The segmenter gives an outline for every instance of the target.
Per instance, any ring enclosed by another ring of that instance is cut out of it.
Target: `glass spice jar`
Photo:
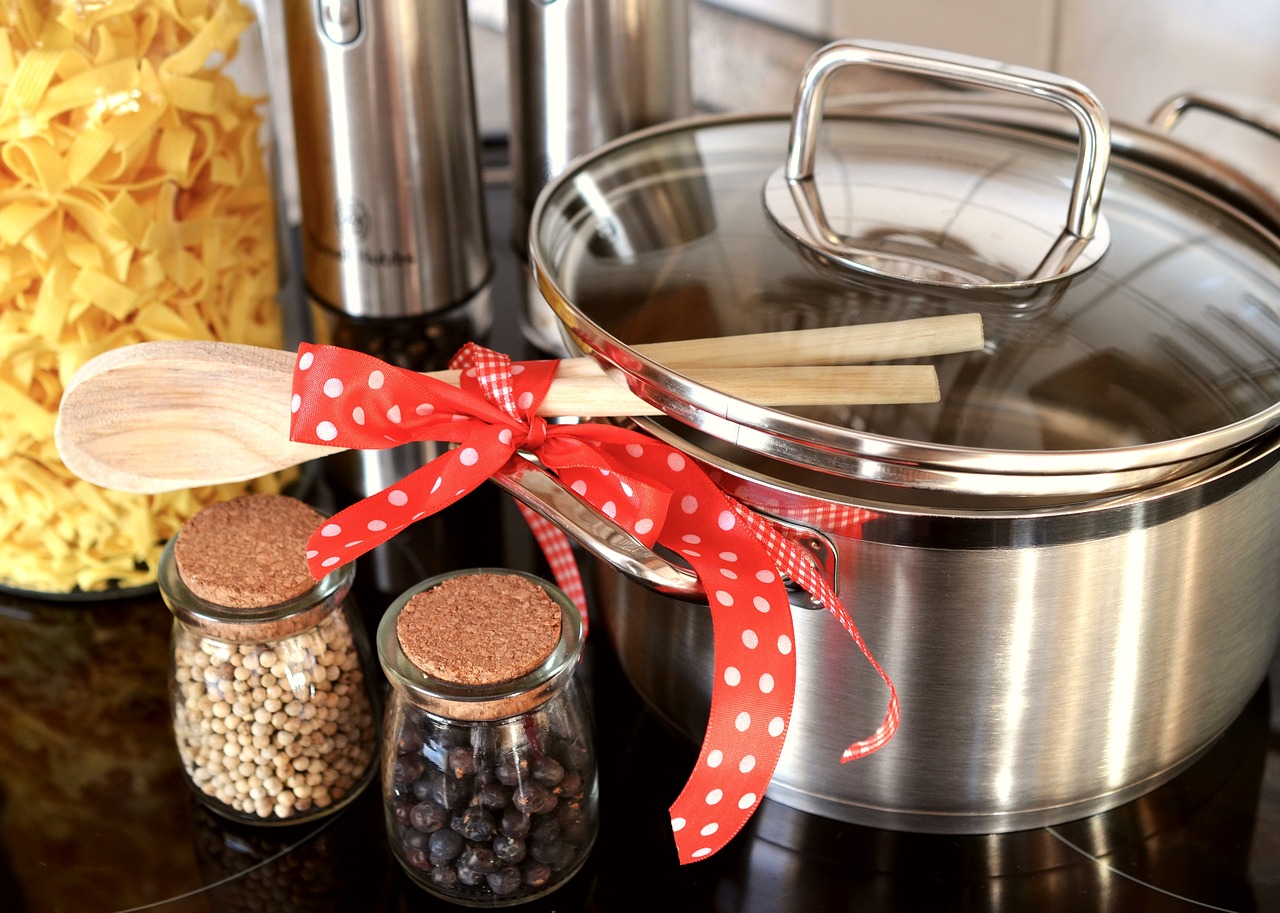
[[[597,768],[589,714],[575,670],[583,645],[581,615],[561,590],[534,576],[506,569],[475,569],[436,576],[404,592],[385,613],[376,636],[380,663],[392,686],[383,727],[382,787],[389,842],[401,866],[416,883],[435,895],[469,906],[498,908],[548,894],[569,880],[588,858],[598,830]]]
[[[211,505],[195,515],[166,546],[159,565],[159,588],[174,617],[172,632],[172,704],[174,733],[186,778],[205,806],[229,819],[257,824],[294,824],[324,816],[344,807],[375,777],[378,729],[370,646],[351,595],[354,566],[341,566],[316,583],[307,570],[304,545],[323,515],[291,497],[265,494],[244,496]]]

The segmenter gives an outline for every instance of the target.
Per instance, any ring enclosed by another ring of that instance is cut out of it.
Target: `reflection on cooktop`
[[[992,911],[1044,909],[1103,911],[1216,909],[1243,912],[1280,910],[1280,738],[1272,728],[1272,697],[1264,686],[1225,735],[1183,775],[1134,802],[1104,814],[1052,828],[987,836],[914,834],[868,828],[822,819],[767,800],[734,844],[708,862],[672,873],[665,844],[663,804],[676,794],[694,757],[692,749],[667,771],[645,805],[648,811],[631,815],[629,828],[645,823],[638,842],[649,850],[625,854],[619,845],[602,846],[597,866],[610,874],[598,886],[599,910],[613,909],[629,896],[668,908],[733,910],[741,913],[803,911]],[[608,781],[611,811],[625,783],[653,783],[652,761],[672,746],[661,724],[643,711],[626,737],[627,748]],[[626,882],[626,869],[668,874]],[[596,676],[609,674],[604,662]]]

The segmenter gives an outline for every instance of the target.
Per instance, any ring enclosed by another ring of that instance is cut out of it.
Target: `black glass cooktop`
[[[743,833],[713,859],[682,868],[676,862],[665,811],[694,763],[696,748],[649,713],[622,676],[602,631],[596,630],[583,667],[595,712],[601,775],[602,834],[586,867],[566,887],[529,907],[563,912],[644,909],[704,911],[1023,911],[1280,911],[1280,721],[1273,695],[1280,667],[1219,742],[1186,773],[1136,802],[1099,816],[1051,828],[994,836],[946,836],[900,833],[828,821],[766,800]],[[402,874],[388,850],[376,783],[347,809],[317,824],[270,829],[236,825],[202,809],[183,780],[169,725],[166,688],[169,615],[157,597],[69,607],[7,598],[0,607],[0,907],[10,913],[297,911],[340,913],[453,909],[425,893]]]
[[[647,710],[621,673],[602,629],[596,626],[582,667],[596,719],[601,778],[601,834],[587,866],[564,888],[525,909],[563,912],[650,909],[745,913],[1091,911],[1280,913],[1280,663],[1227,733],[1190,770],[1136,802],[1099,816],[1050,828],[994,836],[939,836],[870,829],[809,816],[767,800],[729,847],[709,860],[682,868],[676,862],[666,811],[694,763],[697,749]],[[117,911],[371,913],[456,909],[424,893],[399,870],[388,849],[376,783],[348,808],[316,825],[265,829],[234,825],[202,809],[183,780],[167,714],[169,614],[155,594],[107,602],[51,603],[0,594],[0,909],[9,913],[113,913]],[[396,593],[425,576],[454,567],[503,564],[544,573],[517,514],[496,490],[481,490],[445,515],[425,521],[365,559],[358,570],[360,605],[371,626]],[[516,266],[499,257],[497,336],[515,353]],[[495,252],[506,251],[500,217],[493,228]],[[492,206],[503,207],[506,193],[495,187]]]

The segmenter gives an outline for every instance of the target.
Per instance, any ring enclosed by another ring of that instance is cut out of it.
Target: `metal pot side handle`
[[[1163,133],[1170,133],[1186,113],[1194,109],[1200,109],[1254,128],[1280,140],[1280,108],[1272,103],[1246,95],[1219,90],[1198,89],[1184,93],[1166,100],[1149,118],[1148,122],[1153,128]]]
[[[645,586],[664,595],[689,601],[706,602],[706,597],[701,582],[692,571],[673,564],[647,548],[623,529],[562,485],[548,472],[526,457],[517,454],[491,478],[498,486],[555,525],[593,555]]]
[[[883,42],[840,40],[821,48],[807,60],[796,97],[786,162],[779,176],[788,183],[806,237],[796,236],[832,258],[856,268],[859,250],[844,256],[832,250],[839,237],[825,221],[813,182],[817,146],[830,79],[841,69],[857,66],[870,66],[915,76],[1018,94],[1051,102],[1068,111],[1079,129],[1078,152],[1064,227],[1048,254],[1030,274],[1018,281],[948,281],[945,270],[924,280],[918,266],[903,271],[899,278],[945,285],[987,284],[1004,287],[1022,287],[1062,278],[1096,263],[1109,242],[1109,234],[1099,212],[1111,149],[1109,119],[1094,93],[1079,83],[1054,74],[970,56]],[[786,227],[789,219],[774,211],[774,217]],[[776,195],[769,196],[771,209]]]
[[[518,454],[491,477],[495,484],[552,523],[594,556],[645,587],[666,596],[691,602],[706,603],[707,597],[702,582],[692,570],[672,563],[645,546],[626,531],[563,485],[550,473],[528,458]],[[823,533],[811,526],[769,518],[776,530],[798,547],[801,559],[808,562],[834,592],[838,591],[838,555],[835,544]],[[818,603],[791,581],[785,580],[793,606],[801,608],[821,608]]]

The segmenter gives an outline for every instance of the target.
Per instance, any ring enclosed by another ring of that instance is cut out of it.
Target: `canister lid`
[[[307,568],[305,553],[307,540],[324,518],[313,508],[286,495],[246,495],[213,504],[196,513],[179,531],[174,554],[178,571],[190,591],[206,601],[233,609],[261,608],[287,602],[314,588],[315,582]]]
[[[821,203],[833,238],[855,236],[870,268],[851,268],[799,239],[768,207],[796,128],[787,114],[692,119],[630,135],[579,161],[544,191],[534,215],[532,256],[540,288],[573,340],[675,419],[652,426],[676,440],[693,429],[764,456],[863,480],[963,493],[1080,496],[1144,486],[1201,467],[1229,448],[1271,430],[1280,418],[1280,204],[1241,174],[1154,131],[1106,125],[1109,159],[1098,214],[1106,226],[1106,250],[1041,282],[1015,283],[986,254],[1016,240],[1047,252],[1059,242],[1079,168],[1080,130],[1063,112],[954,92],[850,100],[825,114],[816,146],[810,191]],[[733,399],[637,352],[642,343],[890,321],[970,311],[983,318],[986,345],[981,351],[932,357],[943,391],[938,404],[769,408]],[[917,282],[906,268],[876,269],[876,251],[900,264],[930,253],[955,276],[976,275],[980,281],[938,281],[934,270]],[[1040,222],[1027,201],[1057,198],[1056,223]]]

